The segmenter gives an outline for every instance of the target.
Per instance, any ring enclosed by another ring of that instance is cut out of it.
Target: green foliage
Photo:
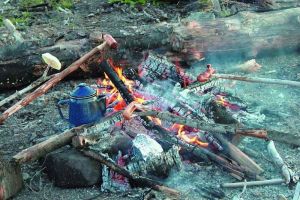
[[[29,7],[41,4],[45,3],[44,2],[44,0],[21,0],[20,2],[20,6],[23,7]]]
[[[15,24],[19,24],[28,25],[29,20],[32,16],[31,13],[27,12],[22,12],[22,15],[21,15],[17,17],[13,17],[9,18],[12,23]]]
[[[73,7],[73,0],[48,0],[47,2],[49,3],[51,7],[56,8],[58,7],[67,8],[69,9]],[[24,8],[26,8],[41,4],[45,3],[47,1],[45,0],[21,0],[20,2],[20,6]]]
[[[204,8],[202,9],[207,11],[212,9],[213,5],[211,0],[198,0],[200,5],[204,6],[202,7]]]
[[[143,5],[147,3],[148,2],[157,3],[157,0],[108,0],[110,4],[111,3],[115,3],[119,2],[121,3],[130,4],[132,6],[136,6],[134,5],[139,4]]]
[[[49,2],[52,7],[55,8],[61,7],[64,8],[71,9],[73,6],[74,5],[73,0],[50,0]]]
[[[0,15],[0,27],[3,26],[3,16]]]

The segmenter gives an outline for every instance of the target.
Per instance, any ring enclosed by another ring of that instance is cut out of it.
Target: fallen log
[[[0,116],[0,124],[1,124],[10,116],[27,105],[38,97],[42,95],[48,91],[50,89],[71,73],[75,71],[79,68],[80,68],[82,64],[92,57],[94,54],[98,53],[102,53],[109,47],[116,47],[116,41],[110,41],[113,40],[111,36],[109,37],[105,37],[104,35],[104,38],[105,42],[98,46],[94,48],[89,52],[83,56],[78,60],[62,71],[62,72],[58,73],[52,78],[38,88],[33,92],[29,94],[24,98],[8,109]]]
[[[179,191],[173,189],[165,186],[163,184],[148,178],[142,176],[138,176],[129,172],[129,171],[124,168],[119,166],[111,159],[107,156],[101,153],[97,153],[90,151],[82,150],[83,154],[92,158],[100,162],[108,167],[114,171],[126,177],[131,180],[136,184],[141,187],[149,187],[155,190],[163,192],[163,193],[178,197],[180,196],[180,195]]]
[[[127,27],[126,33],[121,33],[117,29],[112,33],[119,42],[122,48],[133,50],[144,50],[164,47],[169,50],[177,51],[179,54],[193,54],[193,52],[201,52],[205,54],[225,54],[233,57],[235,53],[239,55],[251,55],[262,54],[268,51],[272,53],[286,49],[292,50],[298,47],[300,43],[298,13],[300,12],[300,8],[293,8],[284,10],[260,13],[246,12],[240,12],[239,14],[226,18],[208,19],[204,22],[199,20],[191,23],[189,19],[182,19],[183,23],[162,23],[155,25],[148,25],[137,27]],[[28,84],[39,76],[45,67],[39,56],[44,52],[48,52],[60,58],[64,66],[68,66],[93,46],[94,38],[86,36],[84,38],[60,42],[55,42],[55,39],[39,41],[40,42],[26,41],[23,43],[4,47],[0,49],[0,89],[11,88]],[[92,35],[96,35],[97,32],[92,30]],[[91,66],[96,62],[91,62]],[[80,72],[81,75],[86,73]],[[209,55],[204,56],[209,58]]]

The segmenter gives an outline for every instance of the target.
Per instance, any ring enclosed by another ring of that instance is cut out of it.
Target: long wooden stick
[[[193,128],[197,128],[205,131],[209,131],[214,132],[226,134],[235,132],[235,128],[232,126],[217,124],[208,124],[207,122],[198,120],[190,119],[172,114],[167,112],[163,112],[152,110],[151,111],[139,112],[135,112],[134,114],[138,116],[151,116],[156,117],[160,119],[170,121],[168,122],[176,123],[188,126]]]
[[[246,184],[247,188],[249,186],[257,186],[268,185],[281,184],[285,182],[285,180],[281,178],[276,178],[278,179],[274,179],[259,181],[242,182],[231,183],[227,183],[221,184],[221,187],[225,188],[229,188],[244,187]]]
[[[100,45],[96,47],[76,61],[64,70],[62,72],[58,73],[44,84],[38,88],[33,92],[29,94],[24,98],[8,109],[1,115],[0,120],[0,124],[1,124],[10,116],[27,105],[34,100],[45,93],[63,79],[68,75],[76,70],[85,62],[95,54],[99,52],[103,52],[105,49],[109,47],[110,43],[109,41],[105,41]]]
[[[0,107],[13,100],[19,97],[33,89],[41,84],[46,81],[53,77],[55,75],[50,75],[52,76],[42,76],[36,80],[26,87],[19,91],[17,91],[13,94],[9,96],[1,101],[0,102]]]
[[[46,154],[55,150],[70,143],[71,143],[73,137],[77,135],[87,134],[90,135],[98,133],[108,128],[113,125],[117,122],[122,120],[122,112],[118,112],[104,118],[99,122],[95,124],[90,124],[84,125],[70,129],[69,129],[62,133],[58,135],[53,136],[46,140],[42,142],[32,146],[20,152],[14,156],[13,157],[14,161],[18,162],[19,163],[23,163],[35,161],[37,159],[46,155]]]
[[[162,183],[153,180],[142,176],[138,176],[131,173],[129,171],[122,167],[118,165],[111,159],[107,156],[101,153],[97,153],[90,151],[83,150],[83,154],[96,160],[100,162],[108,167],[114,171],[124,176],[133,181],[140,186],[144,186],[149,187],[155,190],[163,192],[177,197],[181,194],[176,190],[163,185]]]
[[[290,183],[291,180],[294,173],[291,170],[285,163],[280,155],[277,150],[273,141],[271,140],[268,145],[267,148],[271,158],[275,165],[280,169],[281,169],[281,172],[285,180],[286,184]]]
[[[277,79],[264,78],[252,77],[243,76],[228,74],[213,74],[212,76],[217,78],[224,79],[236,80],[250,82],[262,83],[271,84],[285,85],[297,87],[300,87],[300,82],[296,81],[285,80]]]

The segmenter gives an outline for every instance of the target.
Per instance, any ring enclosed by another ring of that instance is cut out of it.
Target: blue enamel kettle
[[[61,118],[69,122],[70,127],[74,127],[95,122],[99,120],[104,116],[106,109],[106,100],[105,95],[97,96],[96,91],[84,83],[80,83],[70,95],[70,99],[61,100],[58,102],[57,107]],[[69,105],[69,118],[65,118],[63,114],[61,109],[62,105]]]

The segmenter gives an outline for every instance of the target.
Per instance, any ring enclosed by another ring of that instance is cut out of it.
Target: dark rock
[[[54,185],[60,187],[67,188],[86,187],[96,185],[100,185],[102,183],[102,179],[101,175],[102,167],[100,163],[90,158],[83,156],[80,152],[70,149],[72,150],[68,150],[61,152],[54,152],[47,155],[44,164],[46,171],[50,179],[54,181]]]

